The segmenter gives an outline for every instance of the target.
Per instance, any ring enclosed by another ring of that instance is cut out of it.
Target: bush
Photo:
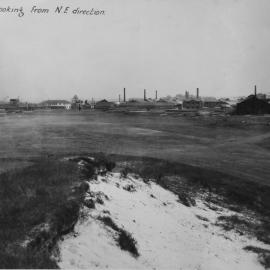
[[[101,221],[107,226],[118,232],[120,231],[120,229],[115,223],[109,216],[100,216],[98,219]]]
[[[119,235],[118,242],[121,249],[128,251],[135,257],[138,257],[139,255],[138,251],[136,246],[137,244],[136,240],[132,237],[132,235],[124,230],[121,230],[120,234]]]

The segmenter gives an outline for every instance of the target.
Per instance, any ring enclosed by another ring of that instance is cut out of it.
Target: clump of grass
[[[252,220],[244,216],[242,217],[238,215],[232,215],[230,216],[222,216],[218,217],[218,219],[216,225],[220,226],[225,230],[227,231],[234,230],[240,234],[242,234],[247,233],[255,236],[259,240],[267,244],[270,244],[270,240],[269,231],[270,231],[269,224],[269,219],[263,220],[258,219]]]
[[[219,216],[218,218],[217,225],[221,226],[224,230],[229,231],[235,229],[236,229],[240,232],[242,232],[246,231],[249,224],[247,221],[241,218],[237,215],[233,215],[229,216]]]
[[[73,158],[69,160],[77,163],[82,161],[83,165],[81,169],[81,178],[86,179],[93,178],[96,174],[98,171],[100,174],[104,174],[108,171],[112,171],[115,166],[115,162],[114,162],[109,159],[108,159],[106,155],[102,153],[95,153],[94,155],[93,153],[93,158],[86,157],[84,156],[80,156]]]
[[[109,227],[115,231],[119,233],[117,240],[118,243],[121,249],[130,252],[134,257],[138,257],[139,255],[139,253],[136,244],[137,246],[137,242],[130,233],[121,228],[120,229],[111,218],[112,217],[106,216],[102,216],[98,218],[98,219],[102,221],[105,225]]]
[[[84,205],[89,208],[92,209],[96,208],[95,207],[95,203],[93,199],[88,199],[84,201]]]
[[[209,222],[209,219],[200,215],[196,215],[197,218],[203,221]]]
[[[135,186],[133,184],[129,184],[125,186],[124,185],[123,189],[129,192],[135,192],[136,190]]]
[[[101,216],[97,218],[101,221],[107,226],[118,232],[121,230],[115,223],[111,218],[112,217],[106,216]]]
[[[128,174],[131,173],[132,173],[132,169],[128,167],[125,167],[121,170],[120,174],[122,178],[127,178]]]
[[[138,244],[131,234],[124,230],[121,230],[118,239],[118,241],[120,248],[129,252],[135,257],[138,257],[139,255],[136,245]]]
[[[258,247],[250,246],[246,246],[244,249],[244,250],[253,252],[257,254],[258,254],[259,260],[261,264],[266,268],[264,269],[270,269],[270,250],[264,249]]]
[[[181,193],[178,194],[178,201],[188,207],[195,206],[196,204],[195,198],[194,200],[189,194],[181,192]]]

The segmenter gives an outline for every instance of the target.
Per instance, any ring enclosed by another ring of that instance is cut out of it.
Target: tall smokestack
[[[256,84],[254,88],[254,94],[256,98],[257,95],[257,89]]]
[[[119,93],[119,104],[121,101],[121,95]]]
[[[146,101],[146,89],[144,89],[144,101]]]
[[[158,93],[156,89],[155,94],[156,94],[155,97],[156,101],[158,98]]]
[[[124,100],[122,101],[126,102],[126,89],[124,87],[124,93],[123,91],[124,97],[123,95]]]
[[[196,96],[198,100],[199,98],[199,88],[197,88]]]

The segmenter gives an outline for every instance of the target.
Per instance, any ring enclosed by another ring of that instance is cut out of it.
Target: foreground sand
[[[151,182],[145,183],[139,178],[130,176],[123,178],[117,173],[112,173],[105,176],[99,176],[96,181],[91,181],[89,199],[96,195],[103,199],[104,204],[96,204],[95,209],[83,208],[84,218],[79,221],[75,228],[75,233],[66,236],[60,244],[61,261],[59,263],[60,268],[68,268],[129,269],[133,268],[140,269],[199,269],[203,270],[240,269],[251,270],[264,269],[257,260],[257,255],[243,250],[245,246],[250,245],[265,248],[267,247],[256,240],[231,232],[226,232],[214,225],[219,215],[231,215],[232,212],[221,208],[217,211],[211,210],[204,205],[202,201],[197,201],[197,207],[187,207],[178,202],[176,195]],[[109,216],[117,226],[132,234],[137,243],[138,251],[140,255],[136,258],[128,252],[121,249],[116,241],[118,232],[107,226],[97,218]]]

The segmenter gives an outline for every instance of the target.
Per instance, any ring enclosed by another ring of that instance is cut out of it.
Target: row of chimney
[[[126,102],[126,90],[124,87],[123,96],[124,94],[123,98],[123,101]],[[198,100],[200,96],[199,95],[199,88],[197,88],[196,91],[196,97]],[[146,89],[144,89],[144,101],[146,101],[147,100]],[[189,97],[189,93],[187,90],[185,93],[185,98],[188,99]],[[254,91],[254,95],[257,96],[257,88],[255,84]],[[158,92],[156,89],[155,94],[155,98],[157,101],[158,97]],[[119,94],[119,102],[121,101],[121,97]]]
[[[126,102],[126,90],[124,87],[123,94],[123,102]],[[147,100],[146,89],[144,89],[144,101],[146,101]],[[156,89],[155,94],[155,98],[157,101],[158,97],[158,92]],[[121,95],[119,95],[119,102],[121,102]]]
[[[123,102],[126,102],[126,90],[124,87],[123,94]],[[144,101],[148,100],[147,99],[146,89],[144,89]],[[198,100],[199,96],[199,88],[197,88],[196,91],[196,97]],[[155,94],[155,98],[157,101],[158,97],[158,92],[156,89]],[[189,98],[189,93],[187,90],[185,93],[185,97],[188,98]],[[121,102],[121,95],[119,95],[119,102]]]

